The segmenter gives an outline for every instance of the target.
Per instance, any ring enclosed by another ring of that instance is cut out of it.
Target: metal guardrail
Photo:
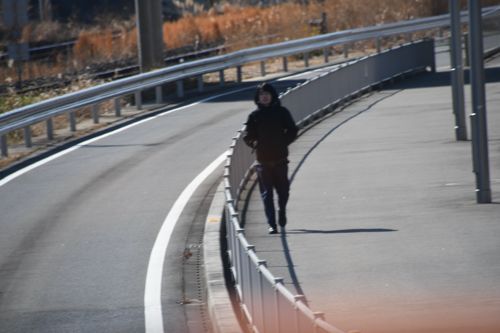
[[[88,106],[93,106],[94,121],[97,122],[97,113],[98,104],[108,100],[115,100],[115,112],[118,117],[122,114],[119,99],[124,96],[134,94],[138,108],[142,106],[141,91],[155,87],[157,103],[162,101],[162,85],[173,82],[177,82],[177,93],[180,98],[184,95],[183,79],[198,77],[198,90],[203,91],[203,74],[219,72],[221,85],[224,81],[224,70],[231,68],[237,68],[237,81],[242,82],[242,66],[247,63],[256,62],[278,57],[283,57],[283,68],[287,71],[287,56],[298,54],[307,54],[312,51],[323,49],[325,53],[325,61],[328,61],[328,48],[342,44],[347,45],[356,41],[377,39],[377,51],[381,51],[380,39],[392,35],[409,34],[419,31],[445,27],[449,25],[449,15],[439,16],[400,22],[371,27],[355,29],[343,31],[238,51],[228,54],[185,63],[154,71],[118,80],[23,107],[0,115],[0,148],[2,156],[8,156],[8,145],[7,134],[18,129],[24,129],[25,146],[31,147],[31,125],[45,121],[47,122],[47,136],[49,140],[53,138],[53,125],[52,118],[61,114],[70,114],[70,131],[76,131],[76,123],[74,111]],[[500,11],[500,6],[483,8],[483,15],[488,16],[498,15]],[[462,19],[467,20],[464,12]],[[304,59],[307,67],[307,55]]]
[[[242,139],[244,127],[233,140],[225,168],[224,179],[226,202],[225,210],[228,251],[234,280],[243,311],[254,332],[293,333],[319,332],[342,333],[339,329],[326,322],[323,313],[312,311],[307,305],[304,295],[294,295],[284,286],[283,279],[275,277],[267,267],[266,262],[258,257],[254,246],[250,245],[244,235],[244,229],[240,227],[240,217],[237,208],[241,193],[245,188],[252,172],[254,156],[250,148],[246,146]],[[319,77],[306,82],[280,96],[283,105],[289,108],[295,119],[299,119],[299,127],[306,125],[310,119],[333,110],[335,106],[385,81],[407,73],[434,69],[434,44],[433,39],[409,44],[371,56],[356,60],[335,69]],[[312,100],[309,96],[316,96]]]

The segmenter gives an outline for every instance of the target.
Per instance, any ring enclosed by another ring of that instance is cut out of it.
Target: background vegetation
[[[319,34],[319,27],[309,24],[311,20],[320,18],[322,13],[326,13],[328,32],[441,14],[447,12],[448,0],[310,0],[308,1],[280,1],[281,4],[264,6],[242,6],[219,1],[217,5],[208,10],[185,11],[182,17],[173,21],[166,21],[163,26],[164,47],[166,51],[186,47],[197,49],[217,45],[224,45],[228,51]],[[71,19],[66,22],[48,21],[28,25],[23,33],[23,40],[33,45],[41,43],[52,43],[63,40],[75,39],[76,43],[69,52],[53,54],[49,60],[25,62],[23,70],[25,79],[69,76],[83,82],[88,86],[89,82],[76,75],[100,64],[129,64],[137,62],[137,35],[134,16],[124,20],[122,14],[115,17],[106,14],[96,17],[89,25]],[[13,101],[7,96],[0,97],[0,113],[21,105],[31,102],[38,96],[15,99],[15,93],[12,88]],[[0,68],[1,85],[12,85],[17,77],[15,67],[5,62]],[[483,5],[500,4],[500,0],[482,0]],[[43,96],[62,93],[68,89],[59,91],[49,91]],[[466,7],[466,1],[462,1],[462,5]]]

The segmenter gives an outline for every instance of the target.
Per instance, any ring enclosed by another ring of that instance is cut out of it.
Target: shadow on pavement
[[[374,106],[384,100],[393,96],[398,93],[402,89],[398,89],[398,90],[392,93],[383,96],[375,101],[364,109],[358,112],[331,129],[312,146],[304,155],[295,168],[290,176],[290,183],[293,183],[296,175],[307,159],[316,148],[329,136],[336,130],[351,120],[366,112],[371,110]]]
[[[303,234],[307,233],[314,234],[332,234],[355,233],[365,233],[388,232],[392,232],[399,231],[394,229],[376,228],[371,229],[371,228],[368,229],[364,228],[366,229],[351,229],[329,230],[325,230],[303,229],[294,229],[287,231],[287,233],[292,234]]]
[[[284,255],[287,263],[287,267],[294,286],[296,290],[299,295],[305,295],[303,290],[298,280],[294,267],[295,267],[291,256],[287,240],[286,231],[282,231],[280,234],[281,242],[282,242]],[[304,304],[308,305],[307,299],[304,299]]]
[[[280,236],[283,248],[283,251],[287,265],[288,270],[293,284],[296,290],[299,295],[304,295],[304,292],[301,286],[294,268],[295,267],[290,251],[288,244],[287,238],[287,234],[332,234],[355,233],[364,233],[387,232],[392,232],[399,231],[394,229],[376,228],[360,228],[361,229],[325,230],[301,229],[295,229],[283,231],[280,234]],[[307,306],[307,299],[303,300]]]
[[[402,89],[423,88],[428,87],[451,86],[451,71],[446,71],[445,72],[425,73],[427,74],[418,75],[413,78],[409,80],[405,80],[399,81],[394,84],[388,85],[385,89],[391,90],[396,89]],[[500,82],[500,67],[490,67],[485,69],[485,83]],[[464,72],[464,80],[465,84],[470,84],[470,72],[467,68]]]

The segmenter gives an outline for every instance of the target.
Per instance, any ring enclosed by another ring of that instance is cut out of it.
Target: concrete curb
[[[207,297],[208,309],[212,325],[212,328],[215,333],[238,333],[242,332],[239,322],[233,308],[229,293],[227,289],[224,274],[223,264],[221,256],[220,235],[220,230],[222,225],[225,200],[223,182],[221,182],[216,191],[207,216],[203,241],[203,251],[206,283],[207,285]]]

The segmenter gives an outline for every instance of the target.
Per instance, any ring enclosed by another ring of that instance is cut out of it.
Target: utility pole
[[[28,0],[3,0],[2,5],[4,20],[4,25],[8,30],[8,57],[15,63],[18,76],[17,87],[19,90],[22,86],[22,68],[23,62],[29,59],[28,43],[22,42],[22,32],[23,28],[28,22]]]
[[[161,0],[135,0],[135,4],[138,35],[138,47],[139,61],[141,72],[146,72],[155,68],[163,67],[164,63],[163,56],[163,50],[162,9]]]
[[[491,195],[489,169],[487,123],[486,102],[484,86],[483,40],[482,33],[481,0],[468,0],[469,18],[469,42],[472,99],[472,113],[470,116],[471,120],[472,138],[473,170],[476,176],[476,193],[477,203],[491,203]]]
[[[45,19],[44,11],[45,3],[44,5],[44,0],[38,0],[39,8],[39,19],[40,21],[44,21]]]
[[[462,50],[460,12],[460,0],[449,0],[449,8],[451,20],[451,46],[450,50],[452,94],[453,104],[453,109],[455,117],[455,132],[456,140],[461,141],[467,140],[467,132],[464,101],[464,76],[463,69]]]
[[[50,0],[38,0],[39,10],[39,20],[42,21],[48,21],[52,20],[52,15],[51,4]]]

